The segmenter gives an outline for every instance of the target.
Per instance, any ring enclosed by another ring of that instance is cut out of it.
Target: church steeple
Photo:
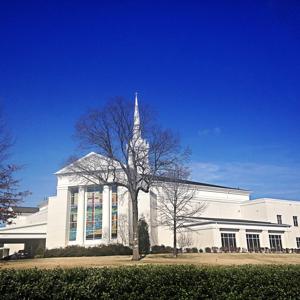
[[[137,165],[143,166],[142,165],[146,166],[149,165],[148,158],[149,145],[146,140],[142,139],[140,117],[138,102],[138,97],[136,92],[135,94],[135,101],[134,114],[133,127],[132,138],[130,142],[130,148],[128,160],[129,165],[133,165],[134,161]],[[145,170],[149,170],[144,168],[143,171],[139,166],[139,172],[145,172]]]
[[[134,117],[133,135],[133,137],[135,140],[141,138],[140,118],[138,103],[138,97],[136,92],[135,95],[135,100]]]

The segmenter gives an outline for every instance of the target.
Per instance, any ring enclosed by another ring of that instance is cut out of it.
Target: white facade
[[[300,229],[298,224],[300,217],[300,202],[276,199],[262,199],[250,200],[248,191],[215,186],[191,182],[192,188],[196,190],[194,199],[195,205],[199,202],[206,202],[206,208],[198,219],[187,220],[188,227],[186,233],[191,241],[189,247],[205,248],[210,247],[224,247],[221,236],[228,238],[228,234],[234,235],[235,241],[235,247],[246,250],[252,250],[247,243],[247,235],[258,236],[260,248],[271,248],[270,241],[270,235],[280,237],[282,248],[299,248]],[[71,245],[92,246],[101,244],[118,243],[129,244],[129,234],[131,222],[130,218],[131,212],[127,191],[120,187],[117,190],[117,236],[112,236],[112,228],[113,216],[112,211],[113,185],[104,186],[101,190],[102,197],[101,230],[101,236],[87,239],[88,213],[88,190],[92,185],[82,185],[69,174],[58,174],[57,195],[49,198],[48,204],[35,213],[17,217],[13,225],[0,229],[0,240],[5,242],[5,247],[9,247],[10,240],[14,242],[10,248],[22,248],[19,241],[26,239],[45,239],[47,248],[65,247]],[[160,215],[156,210],[160,195],[158,189],[149,193],[141,193],[139,197],[139,216],[145,218],[149,226],[151,245],[159,245],[172,246],[173,238],[172,233],[168,228],[156,225]],[[74,189],[78,191],[77,208],[75,239],[71,239],[70,233],[71,199]],[[278,218],[281,219],[282,224],[278,224]]]
[[[65,247],[70,245],[91,246],[102,244],[117,243],[130,244],[131,220],[131,207],[128,194],[124,188],[116,185],[112,182],[102,186],[96,186],[75,176],[68,166],[56,173],[57,179],[57,191],[56,196],[50,197],[47,204],[41,207],[38,212],[21,214],[14,220],[14,224],[0,229],[0,243],[12,249],[18,249],[29,241],[44,241],[47,248]],[[200,217],[186,220],[186,232],[182,233],[189,241],[188,246],[200,248],[215,247],[227,249],[240,248],[246,251],[252,251],[258,248],[271,248],[276,251],[282,248],[300,248],[300,229],[298,225],[300,217],[300,201],[292,201],[266,198],[250,200],[250,191],[188,181],[187,184],[196,191],[193,200],[194,204],[201,203],[206,203],[206,208]],[[151,245],[159,245],[172,246],[173,240],[172,232],[167,228],[158,225],[160,217],[157,207],[157,203],[163,195],[159,188],[153,186],[149,193],[140,192],[138,200],[139,217],[144,218],[148,222]],[[102,160],[105,164],[105,158],[93,152],[81,159],[92,160]],[[136,98],[135,123],[135,130],[139,134],[137,127],[139,120]],[[148,144],[141,140],[147,152]]]

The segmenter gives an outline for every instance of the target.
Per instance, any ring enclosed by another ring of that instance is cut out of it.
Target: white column
[[[242,251],[243,247],[245,249],[247,249],[246,231],[245,229],[240,229],[238,233],[237,231],[237,247],[240,247]]]
[[[216,226],[213,230],[212,228],[213,234],[213,245],[210,246],[214,247],[220,247],[218,248],[222,247],[221,234],[221,233],[217,225]]]
[[[77,244],[80,245],[84,245],[84,238],[85,218],[85,191],[84,186],[79,186],[78,202],[77,219]]]
[[[269,235],[268,230],[263,230],[260,235],[260,246],[262,247],[266,247],[270,249]]]
[[[110,190],[109,186],[105,185],[103,189],[103,200],[102,223],[102,238],[104,243],[109,243],[110,239]]]

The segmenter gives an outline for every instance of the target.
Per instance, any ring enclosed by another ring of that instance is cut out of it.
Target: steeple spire
[[[135,139],[137,138],[141,138],[140,120],[139,109],[138,104],[138,100],[137,91],[135,94],[135,100],[134,117],[134,122],[133,135]]]
[[[142,139],[141,129],[140,116],[138,104],[138,96],[136,92],[135,94],[134,120],[133,127],[132,138],[129,145],[130,146],[128,160],[129,165],[132,166],[135,162],[135,164],[140,165],[138,171],[139,172],[145,172],[145,169],[142,170],[140,166],[144,165],[147,169],[149,164],[148,157],[149,145],[146,140]]]

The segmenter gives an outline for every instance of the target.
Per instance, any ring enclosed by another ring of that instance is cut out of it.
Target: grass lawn
[[[77,267],[100,267],[107,266],[109,267],[135,265],[158,264],[183,264],[206,265],[232,265],[255,264],[300,264],[300,254],[272,254],[244,253],[240,254],[232,253],[222,253],[218,254],[206,253],[201,253],[197,254],[182,254],[175,258],[168,254],[149,255],[138,262],[131,262],[131,256],[108,256],[86,257],[71,257],[49,258],[30,259],[13,261],[0,261],[0,269],[7,268],[14,268],[18,269],[23,268],[31,268],[35,267],[40,268],[51,268],[60,267],[64,268]]]

